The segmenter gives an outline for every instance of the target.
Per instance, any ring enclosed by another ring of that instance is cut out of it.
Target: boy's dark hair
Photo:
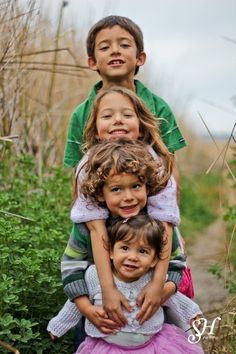
[[[96,61],[95,54],[94,55],[95,46],[95,42],[97,34],[102,30],[107,28],[111,28],[117,25],[119,26],[128,32],[132,35],[135,41],[137,48],[137,56],[144,50],[143,35],[143,34],[139,26],[136,24],[130,19],[126,17],[120,16],[111,15],[103,18],[94,25],[90,30],[88,34],[86,42],[87,52],[88,56],[93,58],[94,61]],[[136,70],[136,74],[138,70],[138,68],[137,67]]]
[[[107,226],[108,236],[109,234],[108,249],[112,251],[116,242],[122,241],[126,241],[128,242],[132,240],[143,238],[151,248],[155,249],[155,252],[158,259],[161,259],[161,254],[166,243],[166,240],[164,234],[165,229],[161,221],[155,220],[145,213],[141,212],[140,214],[136,215],[124,220],[123,218],[119,217],[115,217],[110,220],[108,218]]]

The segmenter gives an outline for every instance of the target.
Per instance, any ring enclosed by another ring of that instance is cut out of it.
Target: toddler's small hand
[[[50,332],[48,332],[48,334],[52,342],[57,342],[55,341],[59,338],[56,336],[55,336]]]

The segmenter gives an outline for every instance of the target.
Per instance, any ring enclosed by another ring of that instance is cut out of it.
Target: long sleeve
[[[198,305],[198,304],[179,292],[178,292],[172,296],[162,305],[168,309],[166,312],[168,321],[176,325],[184,330],[186,330],[190,328],[190,321],[196,317],[197,315],[201,315],[203,313]]]
[[[179,208],[177,204],[176,193],[176,183],[173,176],[171,176],[166,187],[160,192],[156,195],[152,196],[148,198],[147,206],[148,214],[152,217],[161,221],[168,222],[174,225],[178,225],[180,222],[180,215]]]
[[[186,266],[186,256],[185,256],[181,240],[177,226],[173,228],[172,245],[172,249],[169,263],[168,272],[168,277],[167,281],[171,281],[175,283],[177,290],[181,280],[183,272]]]
[[[93,263],[93,258],[92,253],[91,242],[89,234],[87,227],[83,224],[74,224],[73,229],[64,253],[61,262],[61,271],[64,290],[69,299],[72,301],[77,297],[84,295],[88,295],[88,290],[84,279],[84,275],[85,271],[89,265]]]
[[[47,327],[47,331],[52,333],[55,336],[59,338],[65,334],[71,329],[76,326],[82,317],[82,316],[79,310],[74,303],[73,303],[69,300],[67,300],[63,307],[57,315],[50,320]]]
[[[175,180],[172,174],[169,180],[166,187],[161,192],[154,196],[148,198],[147,209],[149,215],[155,219],[160,220],[164,222],[168,222],[174,225],[173,232],[172,243],[172,247],[168,271],[168,281],[175,283],[177,290],[181,280],[183,271],[186,266],[186,258],[180,243],[181,241],[177,233],[177,229],[176,225],[180,224],[180,215],[179,208],[177,202],[177,193],[176,188],[177,188]],[[159,158],[155,151],[148,145],[148,150],[156,161],[159,162]]]

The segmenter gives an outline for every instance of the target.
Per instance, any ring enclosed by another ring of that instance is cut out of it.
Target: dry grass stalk
[[[30,1],[22,6],[20,1],[9,0],[1,3],[0,26],[0,135],[4,137],[16,134],[20,137],[19,141],[14,145],[16,153],[26,152],[34,155],[38,166],[39,175],[43,164],[61,164],[66,136],[67,127],[70,114],[76,105],[86,97],[94,78],[88,71],[88,66],[79,64],[85,61],[85,57],[78,48],[85,47],[85,43],[76,43],[73,30],[61,35],[63,11],[61,11],[60,25],[56,34],[54,34],[46,19],[39,14],[35,0]],[[0,158],[3,156],[5,149],[10,147],[0,145]]]
[[[22,216],[22,215],[11,213],[6,211],[0,210],[0,213],[4,214],[11,217],[16,217],[27,221],[34,222],[35,222],[35,220],[27,217]]]
[[[7,343],[3,341],[0,340],[0,346],[1,346],[11,352],[15,354],[20,354],[20,352],[18,350]]]
[[[220,152],[216,159],[215,159],[207,170],[206,173],[207,174],[209,173],[215,164],[219,159],[223,155],[222,161],[223,160],[222,166],[225,164],[232,178],[236,181],[236,179],[231,169],[226,160],[226,156],[229,146],[231,139],[233,139],[234,129],[235,131],[236,124],[234,124],[230,135],[226,144],[221,151],[217,143],[212,134],[205,121],[200,113],[198,113],[207,131],[217,150],[218,151]]]

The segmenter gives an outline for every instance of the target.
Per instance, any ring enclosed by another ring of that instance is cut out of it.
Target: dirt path
[[[193,282],[195,287],[195,300],[200,306],[204,313],[208,312],[217,313],[217,310],[223,307],[226,302],[228,293],[224,288],[224,280],[219,281],[212,273],[208,272],[209,266],[222,260],[224,249],[224,242],[225,238],[223,221],[218,220],[208,227],[198,238],[196,242],[188,251],[188,265],[190,266],[193,278]]]

